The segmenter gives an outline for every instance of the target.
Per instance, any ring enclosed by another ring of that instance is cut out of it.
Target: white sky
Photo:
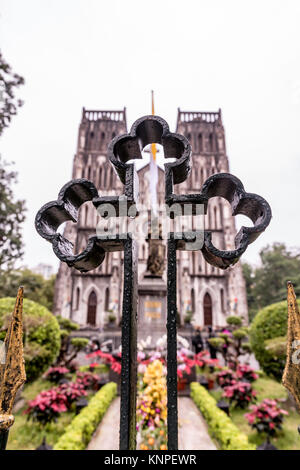
[[[126,106],[129,125],[140,116],[150,113],[150,90],[155,89],[156,113],[166,119],[174,130],[178,106],[183,110],[216,110],[222,108],[231,172],[241,179],[247,191],[256,192],[267,199],[274,211],[270,227],[248,250],[242,259],[257,263],[259,249],[272,241],[284,241],[289,246],[300,246],[299,230],[300,110],[300,4],[298,0],[270,1],[162,0],[108,0],[1,0],[0,35],[2,52],[15,71],[25,76],[26,84],[19,93],[26,103],[1,139],[1,153],[5,159],[14,161],[20,177],[15,196],[26,199],[28,209],[24,232],[26,251],[24,263],[31,267],[41,262],[58,265],[50,245],[36,234],[34,227],[34,217],[41,205],[56,198],[59,189],[70,177],[82,107],[97,109],[121,109]]]

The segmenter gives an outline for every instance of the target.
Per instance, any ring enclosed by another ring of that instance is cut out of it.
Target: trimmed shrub
[[[261,367],[266,374],[280,381],[281,379],[285,363],[285,357],[278,357],[273,354],[272,350],[267,350],[267,340],[285,336],[287,332],[287,302],[285,301],[272,304],[260,310],[255,317],[250,328],[250,340],[252,349]],[[298,300],[298,304],[300,307],[300,303]]]
[[[106,412],[110,404],[116,395],[117,391],[117,387],[116,383],[110,382],[102,387],[100,391],[96,393],[87,406],[75,417],[67,428],[65,433],[60,438],[54,447],[54,450],[84,450],[90,441],[93,434]]]
[[[222,450],[255,450],[256,446],[249,443],[247,436],[239,431],[230,418],[226,414],[226,413],[218,408],[216,401],[209,393],[206,389],[194,381],[191,385],[191,397],[207,422],[209,430],[213,438],[217,440]]]
[[[79,369],[80,372],[90,372],[92,371],[99,374],[109,373],[110,369],[110,368],[108,365],[104,364],[100,364],[96,363],[98,364],[94,366],[93,364],[91,365],[93,366],[89,365],[80,366]]]
[[[27,382],[31,382],[43,373],[53,362],[57,357],[60,347],[60,329],[56,318],[47,308],[31,300],[24,299],[23,308],[24,342],[24,352]],[[15,305],[15,299],[9,297],[0,299],[0,329],[7,326],[11,314]],[[3,340],[6,332],[2,331],[0,334],[0,340]]]
[[[234,315],[228,317],[227,316],[226,321],[228,325],[237,326],[241,326],[242,324],[242,319],[240,317],[236,316],[232,316]]]

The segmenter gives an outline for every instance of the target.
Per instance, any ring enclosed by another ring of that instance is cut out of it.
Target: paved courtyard
[[[179,437],[179,450],[216,450],[216,447],[208,434],[206,424],[196,406],[190,398],[186,397],[180,397],[178,401],[178,417],[179,425],[178,429]],[[117,450],[119,446],[119,416],[120,398],[116,398],[110,406],[102,421],[98,427],[87,449],[88,450]]]

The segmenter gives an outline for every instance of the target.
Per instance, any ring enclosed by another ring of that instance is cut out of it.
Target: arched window
[[[189,133],[188,132],[187,137],[187,138],[190,143],[191,139],[191,134]]]
[[[87,324],[95,326],[96,324],[96,319],[97,299],[96,292],[92,291],[89,296],[88,300],[87,313]]]
[[[195,313],[195,292],[193,287],[191,290],[191,308],[193,313]]]
[[[102,168],[100,168],[99,170],[99,174],[98,185],[100,189],[102,185]]]
[[[213,152],[213,135],[211,132],[209,135],[208,146],[208,150],[209,152]]]
[[[201,169],[200,182],[201,186],[204,182],[204,171],[202,167]]]
[[[88,224],[88,207],[86,207],[85,212],[85,226],[89,225]]]
[[[110,304],[109,297],[109,288],[107,287],[105,291],[105,303],[104,310],[107,312],[109,309],[109,302]]]
[[[105,138],[105,134],[103,131],[101,134],[101,139],[104,140]]]
[[[198,151],[201,152],[203,151],[203,140],[201,132],[198,136]]]
[[[196,274],[196,267],[195,269],[196,262],[195,258],[196,254],[196,252],[194,251],[192,251],[192,270],[193,274]]]
[[[211,297],[209,293],[204,294],[203,309],[204,325],[207,326],[211,326],[212,324],[212,301]]]
[[[221,310],[223,313],[225,309],[224,306],[224,291],[222,287],[220,290],[221,309]]]
[[[116,136],[115,132],[113,132],[112,135],[112,139]]]
[[[216,229],[218,228],[217,217],[217,209],[218,208],[214,207],[214,228]]]
[[[76,302],[75,307],[77,311],[79,309],[80,299],[80,289],[78,286],[76,289]]]
[[[211,209],[209,206],[207,211],[208,221],[208,228],[210,229],[212,228],[211,219]]]
[[[90,180],[91,178],[91,169],[92,168],[88,167],[88,175],[87,179]]]
[[[106,260],[105,264],[106,270],[106,274],[109,273],[110,259],[110,253],[106,253],[106,257],[105,255]]]

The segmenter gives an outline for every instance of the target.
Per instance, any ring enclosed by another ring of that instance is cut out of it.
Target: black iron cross
[[[271,218],[271,210],[269,204],[261,197],[255,194],[246,193],[242,184],[235,176],[225,173],[215,174],[207,179],[198,194],[179,195],[173,194],[173,186],[186,180],[190,171],[191,145],[184,136],[170,132],[167,122],[160,117],[151,115],[140,118],[133,124],[130,133],[114,138],[108,146],[108,156],[125,188],[123,196],[111,196],[101,197],[93,183],[85,179],[73,180],[65,185],[60,192],[57,200],[44,205],[36,215],[36,229],[41,236],[51,242],[56,256],[62,261],[82,272],[86,272],[99,266],[104,260],[106,251],[124,251],[124,274],[122,320],[122,361],[121,384],[120,435],[120,449],[136,449],[136,393],[137,353],[137,248],[136,243],[130,233],[121,235],[95,236],[89,238],[86,249],[78,255],[72,254],[73,245],[57,232],[58,227],[67,220],[78,222],[78,208],[87,201],[92,201],[96,209],[106,204],[111,204],[115,209],[116,216],[120,216],[120,207],[128,209],[136,206],[138,198],[137,173],[134,165],[129,160],[142,158],[142,149],[153,142],[163,145],[165,158],[176,158],[174,162],[165,164],[165,203],[170,208],[173,204],[192,205],[194,215],[198,204],[202,204],[206,214],[208,199],[217,196],[225,198],[231,205],[233,215],[242,214],[248,216],[253,222],[253,227],[242,227],[235,238],[235,249],[230,251],[219,250],[212,243],[210,230],[204,232],[203,245],[199,248],[207,262],[223,270],[236,263],[247,248],[267,227]],[[176,288],[176,251],[186,249],[196,238],[198,232],[172,233],[168,237],[167,301],[167,371],[168,403],[168,450],[178,449],[177,414],[177,341],[176,318],[177,295]]]

